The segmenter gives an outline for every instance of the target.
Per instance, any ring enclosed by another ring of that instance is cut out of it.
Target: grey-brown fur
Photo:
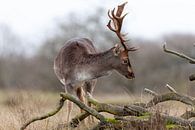
[[[75,91],[79,99],[83,101],[83,98],[81,93],[81,89],[84,88],[84,91],[92,94],[95,84],[97,78],[107,75],[113,70],[117,71],[128,78],[133,78],[134,76],[133,72],[131,69],[131,67],[128,56],[128,52],[122,50],[118,47],[113,47],[109,49],[106,51],[98,53],[90,40],[86,38],[75,38],[77,39],[72,39],[70,40],[63,46],[55,59],[54,64],[54,70],[58,78],[63,84],[65,88],[65,91],[72,94],[75,94]],[[72,108],[70,103],[69,102],[68,109],[68,117],[69,119],[69,114]],[[127,60],[127,64],[123,64],[123,60]],[[116,54],[116,51],[120,53]]]
[[[65,79],[65,81],[64,85],[77,83],[81,81],[77,80],[75,75],[81,72],[82,71],[87,71],[91,76],[84,80],[89,80],[98,78],[99,77],[107,74],[112,68],[112,66],[107,63],[110,58],[112,57],[113,53],[109,50],[105,52],[99,53],[97,53],[97,52],[91,41],[85,38],[76,38],[78,39],[73,39],[68,41],[62,48],[56,58],[54,62],[54,68],[55,72],[59,79]],[[79,72],[74,72],[77,70]]]

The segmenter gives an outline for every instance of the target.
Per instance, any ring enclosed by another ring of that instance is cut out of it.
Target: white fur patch
[[[55,71],[56,70],[59,68],[57,68],[55,62],[53,67]]]
[[[60,81],[64,86],[65,84],[65,79],[63,78],[64,79],[60,79]]]
[[[91,78],[91,76],[88,72],[84,71],[76,73],[76,79],[79,81],[83,81]]]

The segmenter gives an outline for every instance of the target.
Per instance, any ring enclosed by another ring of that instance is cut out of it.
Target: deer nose
[[[135,78],[135,76],[133,72],[129,74],[131,75],[130,76],[133,78]]]
[[[129,73],[127,76],[126,74],[126,78],[131,79],[135,78],[135,76],[133,72]]]

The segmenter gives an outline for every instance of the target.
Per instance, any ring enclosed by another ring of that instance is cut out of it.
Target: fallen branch
[[[27,129],[26,128],[27,126],[36,121],[45,119],[54,115],[60,111],[64,104],[65,99],[63,98],[61,98],[58,104],[58,105],[55,110],[52,111],[42,116],[34,117],[36,118],[31,119],[25,123],[24,123],[20,129],[21,130]]]
[[[181,102],[187,105],[189,105],[194,106],[195,104],[195,99],[189,96],[180,94],[176,92],[177,91],[170,86],[168,85],[165,86],[172,92],[168,93],[167,93],[159,95],[158,94],[154,95],[152,96],[154,96],[152,100],[151,100],[147,103],[146,103],[144,107],[148,108],[153,106],[159,103],[172,100]],[[148,91],[150,89],[144,89]]]
[[[101,103],[97,101],[93,98],[92,97],[90,94],[87,94],[87,97],[86,97],[88,101],[89,102],[93,104],[95,106],[92,108],[98,112],[105,112],[115,115],[123,116],[132,115],[136,115],[136,113],[132,112],[128,111],[130,112],[124,111],[124,107],[123,106],[115,105],[108,104],[104,103]],[[91,114],[87,112],[87,111],[85,112],[84,112],[78,115],[71,120],[70,125],[70,126],[75,127],[77,127],[79,123],[80,122],[86,118]]]
[[[140,103],[123,106],[101,103],[96,100],[89,94],[87,94],[87,100],[95,106],[92,108],[90,108],[80,101],[75,97],[67,93],[62,93],[60,94],[61,98],[59,103],[56,109],[51,112],[46,114],[42,116],[37,117],[30,120],[21,127],[21,130],[24,130],[27,126],[36,121],[45,119],[54,115],[63,107],[64,103],[65,100],[69,100],[73,102],[79,107],[84,110],[86,111],[82,113],[73,118],[70,123],[70,126],[75,127],[77,127],[80,121],[84,120],[87,117],[91,115],[97,118],[100,122],[98,125],[93,128],[95,130],[101,128],[101,129],[108,128],[120,129],[127,128],[132,128],[131,126],[134,124],[140,124],[137,126],[141,126],[145,124],[145,123],[149,124],[152,122],[149,120],[144,118],[144,120],[143,121],[142,117],[146,117],[150,119],[157,116],[157,114],[160,119],[164,120],[165,124],[174,124],[180,126],[187,127],[189,126],[195,129],[195,123],[193,120],[192,122],[188,120],[189,118],[194,117],[195,117],[195,113],[193,110],[185,113],[180,117],[176,117],[165,115],[159,112],[153,112],[148,110],[147,108],[151,107],[161,102],[172,100],[178,101],[188,105],[194,106],[195,102],[194,98],[184,95],[177,93],[176,90],[169,85],[165,85],[170,91],[169,93],[163,94],[160,95],[153,91],[148,89],[145,89],[146,92],[153,96],[153,98],[147,103]],[[115,119],[107,118],[100,114],[100,112],[106,112],[115,115]],[[121,117],[120,120],[116,117]],[[129,117],[130,121],[129,119],[124,117]],[[149,129],[153,129],[152,127]]]
[[[195,101],[190,97],[177,93],[176,90],[169,85],[166,85],[166,86],[171,92],[166,94],[160,95],[153,91],[148,89],[145,89],[147,92],[148,93],[154,96],[154,98],[147,103],[145,104],[141,103],[137,104],[124,106],[125,107],[120,106],[102,103],[100,103],[94,99],[90,96],[88,96],[88,100],[94,105],[95,105],[94,109],[99,112],[106,112],[115,115],[116,117],[120,116],[121,117],[129,116],[133,117],[138,116],[136,117],[148,115],[150,116],[158,114],[159,113],[154,113],[147,110],[147,108],[151,107],[161,102],[173,100],[177,101],[182,102],[188,105],[192,105],[192,107],[195,103]],[[162,114],[159,115],[164,119],[166,123],[170,123],[183,126],[188,127],[189,125],[195,128],[195,123],[187,120],[181,117],[175,117]],[[100,128],[110,128],[112,125],[112,128],[116,128],[120,127],[121,122],[116,122],[114,121],[111,119],[112,122],[115,122],[113,125],[107,118],[106,122],[102,123],[100,122],[95,128],[94,126],[94,130]],[[72,119],[72,121],[73,123],[76,119],[76,125],[77,127],[78,123],[90,115],[90,114],[86,112],[79,115]],[[132,122],[135,122],[135,120],[131,120],[131,122],[123,122],[122,123],[125,128]],[[124,123],[127,123],[126,127],[125,127]]]
[[[68,99],[69,100],[73,102],[82,109],[86,111],[90,114],[92,115],[101,121],[104,122],[105,120],[104,116],[100,114],[95,110],[87,106],[83,103],[80,101],[75,97],[70,94],[66,93],[62,93],[60,94],[61,98],[60,101],[58,105],[55,109],[55,110],[52,111],[42,116],[39,116],[32,119],[23,124],[21,128],[19,129],[22,130],[26,129],[27,126],[36,121],[45,119],[49,117],[53,116],[60,111],[64,104],[64,101]]]
[[[97,118],[99,120],[104,122],[106,120],[104,116],[100,114],[95,110],[92,108],[87,106],[82,102],[75,97],[67,93],[62,93],[59,95],[65,99],[67,99],[71,101],[77,105],[79,107],[89,113],[93,116]]]
[[[115,117],[115,120],[109,121],[111,122],[100,123],[91,130],[108,129],[106,128],[115,129],[134,129],[132,128],[141,129],[152,129],[156,130],[165,128],[170,125],[174,126],[173,125],[177,128],[182,128],[188,130],[189,130],[189,128],[195,129],[195,123],[193,120],[192,122],[188,120],[184,119],[180,117],[176,117],[162,114],[157,111],[157,112],[152,113],[148,112],[148,114],[144,116],[139,117],[133,116],[128,116],[124,117],[124,116]]]
[[[195,117],[195,111],[193,110],[189,111],[187,111],[183,114],[179,117],[186,119],[189,119],[193,117]]]

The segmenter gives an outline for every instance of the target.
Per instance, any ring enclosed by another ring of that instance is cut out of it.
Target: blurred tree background
[[[29,50],[25,49],[23,42],[20,39],[7,25],[0,25],[0,42],[2,43],[0,49],[0,89],[31,89],[51,91],[63,91],[62,86],[56,77],[53,70],[53,61],[59,50],[65,43],[68,40],[75,37],[85,37],[89,38],[94,42],[95,46],[100,52],[108,49],[118,42],[118,40],[114,34],[108,30],[105,24],[105,16],[102,14],[107,11],[99,9],[95,13],[83,19],[71,13],[69,17],[65,17],[63,21],[56,23],[58,28],[52,36],[47,36],[41,46],[35,50],[32,55],[27,54]],[[161,38],[151,41],[138,38],[131,38],[130,33],[127,37],[131,39],[129,43],[132,46],[139,47],[138,52],[131,52],[130,57],[132,66],[134,70],[136,78],[133,80],[128,80],[115,72],[110,76],[100,78],[95,91],[98,92],[111,93],[111,92],[115,93],[119,91],[137,92],[141,90],[145,87],[157,90],[163,89],[163,86],[168,83],[174,86],[181,91],[186,91],[190,92],[193,88],[186,87],[193,85],[188,80],[188,75],[192,74],[194,68],[184,60],[174,56],[167,54],[162,51],[162,45],[165,40],[168,45],[168,47],[179,51],[191,56],[195,55],[193,44],[195,41],[195,36],[190,34],[171,34],[163,36]]]

